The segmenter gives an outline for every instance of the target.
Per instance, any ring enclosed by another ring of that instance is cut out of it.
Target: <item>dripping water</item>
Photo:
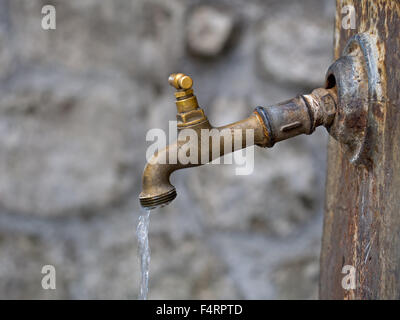
[[[137,227],[137,234],[139,255],[141,271],[141,280],[140,285],[139,300],[146,300],[148,293],[149,268],[150,262],[150,250],[148,236],[150,218],[150,214],[151,210],[144,210],[140,217],[139,216],[139,221]]]

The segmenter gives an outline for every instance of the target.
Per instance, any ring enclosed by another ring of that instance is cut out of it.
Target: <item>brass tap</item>
[[[320,88],[313,91],[308,95],[301,95],[283,103],[264,108],[258,106],[249,117],[243,120],[221,127],[214,128],[209,122],[203,110],[199,106],[192,88],[193,80],[185,74],[177,73],[170,76],[168,82],[177,90],[175,94],[177,111],[177,121],[178,133],[188,128],[193,130],[197,133],[198,141],[179,139],[162,150],[157,151],[146,165],[143,175],[142,191],[139,197],[142,206],[150,209],[170,203],[177,195],[175,187],[170,183],[169,178],[173,172],[180,169],[198,166],[205,164],[204,159],[209,162],[226,154],[246,147],[252,144],[262,147],[272,147],[275,143],[303,133],[311,134],[317,126],[323,125],[328,129],[333,121],[336,111],[336,88],[326,89]],[[183,163],[174,155],[185,146],[189,151],[194,148],[197,152],[197,161],[193,163]],[[204,129],[210,132],[208,148],[203,149],[201,141],[201,133]],[[229,140],[232,144],[230,149],[225,148],[224,143],[226,141],[222,132],[228,132],[233,136]],[[234,143],[233,133],[238,130],[242,131],[241,145]],[[249,129],[254,131],[254,140],[248,142],[246,132]],[[218,153],[213,152],[217,146]]]

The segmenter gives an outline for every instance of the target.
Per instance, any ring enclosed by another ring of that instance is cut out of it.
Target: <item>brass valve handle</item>
[[[193,84],[193,81],[191,77],[186,75],[182,73],[178,73],[176,74],[172,74],[170,75],[168,80],[169,84],[178,90],[182,89],[185,90],[191,89]]]
[[[170,75],[168,81],[170,85],[177,89],[175,93],[177,112],[178,129],[190,127],[208,120],[207,119],[203,109],[199,108],[196,96],[194,95],[192,87],[193,81],[191,77],[182,73],[175,73]]]

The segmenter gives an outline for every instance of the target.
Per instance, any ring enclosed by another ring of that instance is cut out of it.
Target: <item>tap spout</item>
[[[222,156],[241,149],[254,145],[264,147],[268,145],[269,141],[267,133],[264,128],[263,121],[260,115],[255,111],[251,116],[243,120],[221,127],[212,127],[207,120],[201,123],[191,127],[179,130],[178,140],[153,155],[146,165],[143,173],[142,186],[142,191],[139,197],[142,206],[149,209],[165,205],[174,200],[177,194],[175,188],[170,182],[170,175],[175,171],[181,169],[199,166],[210,162]]]

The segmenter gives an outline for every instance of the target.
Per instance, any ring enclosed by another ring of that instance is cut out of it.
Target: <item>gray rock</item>
[[[21,0],[11,1],[8,15],[13,32],[15,51],[21,64],[51,64],[66,67],[73,71],[79,71],[91,69],[109,69],[127,73],[143,82],[148,80],[158,83],[166,78],[174,70],[174,61],[184,53],[184,37],[182,28],[184,16],[184,6],[177,0],[167,1],[159,0],[137,1],[128,1],[120,0],[109,2],[101,2],[89,0],[53,1],[57,14],[57,29],[45,31],[41,27],[41,3]]]
[[[333,26],[330,19],[319,15],[315,17],[314,10],[308,10],[297,3],[293,3],[294,4],[280,12],[265,21],[260,29],[259,34],[257,54],[260,67],[266,76],[278,82],[298,85],[306,87],[310,87],[323,86],[325,73],[332,62],[332,44]]]
[[[272,277],[278,289],[277,297],[280,299],[318,299],[319,265],[319,255],[303,255],[305,256],[296,257],[288,260],[281,263],[273,273]]]
[[[165,237],[157,238],[153,237],[150,241],[152,246],[157,249],[153,250],[152,255],[152,261],[149,298],[154,299],[184,299],[187,297],[192,297],[196,299],[219,299],[223,297],[227,299],[238,299],[239,295],[234,283],[228,274],[226,265],[222,262],[218,256],[207,244],[204,238],[187,238],[177,243],[166,241]]]
[[[15,66],[15,65],[12,53],[12,48],[10,48],[9,44],[8,35],[1,25],[0,26],[0,79],[5,78],[11,74]]]
[[[3,227],[6,221],[9,231],[0,228],[0,251],[5,254],[0,255],[0,298],[13,299],[134,299],[138,297],[140,274],[139,263],[137,255],[135,233],[135,220],[127,207],[120,207],[111,214],[86,222],[76,217],[50,221],[40,221],[29,218],[22,220],[9,216],[0,218]],[[152,253],[150,266],[149,299],[183,299],[189,297],[196,299],[204,299],[239,298],[233,281],[229,277],[224,264],[202,238],[186,238],[181,241],[176,241],[167,234],[156,234],[151,229],[150,242]],[[41,270],[44,265],[53,265],[56,271],[56,290],[43,290],[41,284],[42,277]],[[152,215],[150,224],[157,217]]]
[[[234,281],[243,299],[272,299],[294,297],[312,298],[318,287],[318,263],[320,236],[319,230],[322,226],[322,219],[317,218],[303,228],[303,230],[278,241],[273,237],[267,237],[263,234],[252,232],[243,232],[239,234],[230,232],[219,232],[211,233],[207,240],[209,244],[216,250],[221,260],[230,266],[228,270],[230,276]],[[308,262],[297,268],[290,267],[299,260]],[[300,270],[304,274],[302,278],[296,281]]]
[[[103,75],[102,80],[85,77],[77,77],[62,73],[54,73],[44,78],[40,73],[25,74],[21,77],[17,77],[11,85],[13,90],[4,89],[0,96],[1,113],[0,122],[1,137],[0,142],[1,205],[11,211],[45,216],[85,210],[95,210],[117,201],[133,187],[139,188],[140,176],[134,174],[142,165],[142,159],[134,156],[142,144],[136,133],[144,130],[139,116],[146,107],[145,103],[150,95],[148,90],[140,89],[125,78]],[[132,132],[132,127],[139,131]]]
[[[55,261],[49,258],[49,254],[46,247],[46,243],[43,243],[38,236],[21,234],[0,233],[0,247],[2,251],[0,258],[0,298],[3,299],[59,299],[68,296],[66,287],[71,279],[67,272],[64,272],[62,277],[57,278],[57,267],[56,270],[56,290],[44,290],[41,285],[42,277],[44,276],[41,272],[44,265],[52,264],[54,267]]]
[[[200,56],[211,57],[218,55],[223,50],[226,45],[233,30],[234,24],[234,19],[232,15],[226,11],[219,10],[210,6],[201,6],[194,9],[192,14],[188,18],[186,29],[186,39],[188,47],[192,53]]]

